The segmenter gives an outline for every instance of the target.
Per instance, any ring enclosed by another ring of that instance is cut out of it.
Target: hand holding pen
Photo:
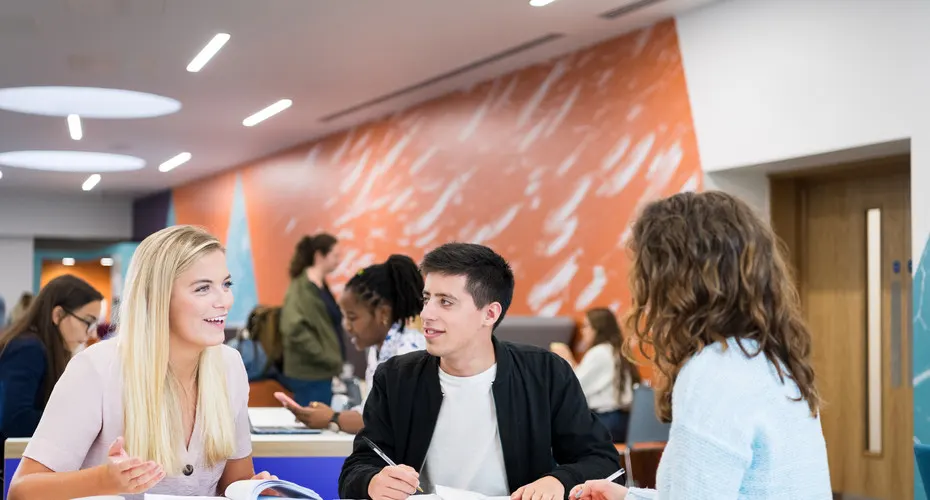
[[[613,482],[615,480],[625,473],[625,469],[621,468],[616,472],[612,474],[605,479],[601,480],[588,481],[583,484],[579,484],[572,489],[569,495],[569,499],[596,500],[625,500],[629,489]]]
[[[388,465],[372,478],[368,487],[368,496],[374,500],[404,500],[418,491],[423,492],[419,485],[419,476],[416,470],[406,465],[398,465],[386,455],[383,451],[367,438],[363,436],[362,438],[370,448],[384,460]]]

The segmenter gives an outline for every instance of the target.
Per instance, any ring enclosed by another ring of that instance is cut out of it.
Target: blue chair
[[[925,492],[928,498],[930,498],[930,445],[924,444],[915,444],[914,447],[915,456],[918,468],[924,487]]]
[[[633,387],[633,398],[630,412],[626,448],[623,455],[626,472],[627,486],[637,486],[638,484],[633,476],[633,470],[631,457],[633,449],[647,443],[665,443],[669,440],[670,424],[659,421],[655,412],[655,398],[653,389],[646,384],[638,384]]]

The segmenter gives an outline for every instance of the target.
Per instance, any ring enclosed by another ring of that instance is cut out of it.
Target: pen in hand
[[[626,472],[624,468],[620,468],[620,469],[604,479],[608,482],[612,482]],[[583,492],[583,488],[579,488],[576,492],[574,496],[576,499],[580,498]]]
[[[366,437],[362,436],[362,438],[371,449],[390,466],[397,466],[397,464],[392,460],[376,445],[372,441]],[[425,493],[418,485],[416,490],[421,493]]]

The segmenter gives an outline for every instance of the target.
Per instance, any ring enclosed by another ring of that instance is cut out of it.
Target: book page
[[[177,496],[173,495],[153,494],[145,494],[144,497],[145,500],[189,500],[193,499],[196,500],[229,500],[225,497],[205,496]]]
[[[492,497],[486,496],[480,493],[453,488],[439,485],[435,485],[435,495],[430,495],[416,496],[417,500],[424,497],[437,497],[442,500],[509,500],[510,496]]]
[[[257,498],[267,498],[259,495],[267,490],[273,491],[281,495],[277,498],[294,498],[316,500],[323,500],[315,492],[291,482],[271,479],[272,480],[245,480],[235,482],[228,486],[225,492],[227,500],[253,500]]]
[[[252,500],[261,490],[258,488],[265,489],[261,485],[267,481],[259,480],[241,480],[230,484],[225,491],[226,498],[230,500]]]

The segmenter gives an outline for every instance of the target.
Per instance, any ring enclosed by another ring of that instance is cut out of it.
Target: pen
[[[397,464],[392,460],[376,445],[368,438],[363,436],[362,438],[375,453],[381,458],[390,466],[397,466]],[[417,485],[417,490],[422,493],[426,493]]]
[[[612,482],[626,472],[624,468],[620,468],[620,469],[609,476],[604,480]],[[580,498],[582,494],[583,488],[581,488],[574,494],[575,498]]]

